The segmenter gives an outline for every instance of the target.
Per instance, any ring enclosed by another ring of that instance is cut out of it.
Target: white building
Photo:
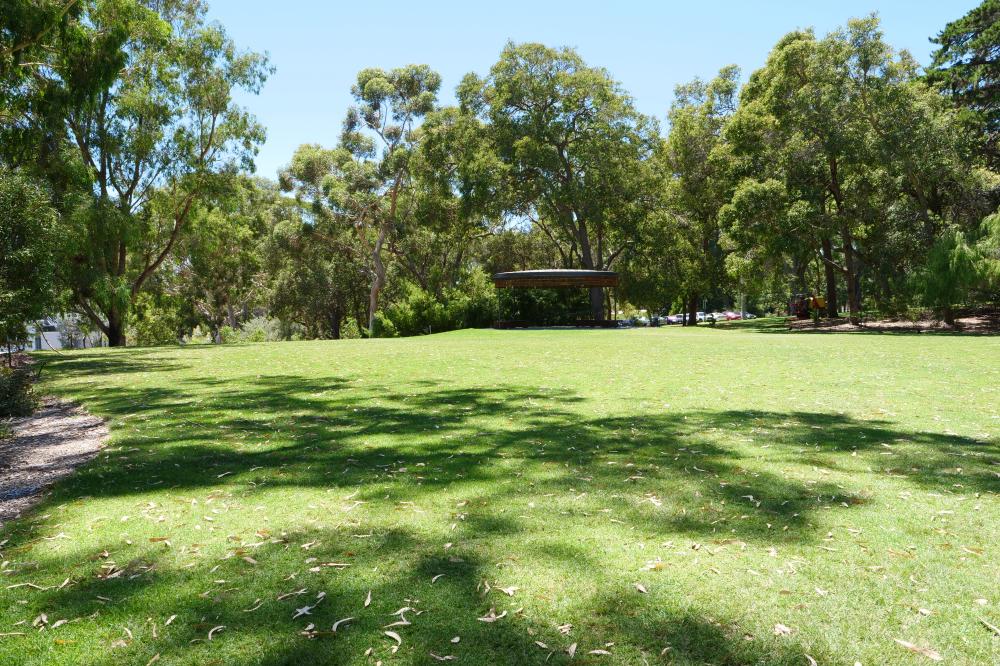
[[[32,351],[43,351],[73,348],[88,348],[106,345],[103,335],[99,331],[86,333],[80,327],[81,317],[73,312],[66,315],[46,318],[37,324],[28,325],[28,342],[21,349]]]

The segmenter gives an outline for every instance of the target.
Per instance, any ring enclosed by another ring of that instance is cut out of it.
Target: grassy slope
[[[38,510],[1,534],[0,631],[27,635],[0,637],[0,663],[132,663],[267,664],[300,663],[438,663],[430,654],[456,656],[458,663],[565,663],[572,643],[579,663],[808,663],[931,663],[893,640],[935,649],[951,664],[998,663],[1000,642],[979,620],[1000,624],[1000,339],[914,336],[784,335],[671,328],[627,331],[471,331],[412,339],[90,352],[48,358],[45,389],[80,401],[112,422],[113,438],[106,453],[59,488]],[[299,634],[311,622],[324,632],[345,616],[357,619],[311,640]],[[39,632],[30,623],[41,614],[66,624]],[[396,631],[403,643],[395,655],[384,631]],[[296,609],[315,604],[319,592],[326,595],[308,615],[293,619]],[[387,627],[406,606],[407,626]],[[480,622],[492,607],[502,620]]]

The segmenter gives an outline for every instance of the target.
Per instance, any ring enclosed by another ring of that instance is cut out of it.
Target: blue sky
[[[411,63],[426,63],[443,76],[441,101],[454,101],[454,87],[469,70],[485,75],[507,40],[541,42],[551,46],[574,46],[589,64],[604,66],[632,94],[640,111],[663,119],[672,99],[674,86],[697,76],[708,79],[723,65],[735,63],[747,74],[764,63],[768,52],[780,36],[795,28],[812,27],[821,35],[845,23],[847,19],[877,11],[889,43],[909,50],[925,65],[933,46],[927,39],[978,4],[978,0],[843,0],[836,2],[745,0],[701,0],[649,2],[528,1],[466,2],[352,2],[292,0],[210,0],[210,18],[222,22],[240,47],[268,52],[276,69],[259,96],[239,98],[267,126],[268,138],[257,160],[258,174],[273,178],[301,143],[335,144],[350,97],[349,89],[359,69],[374,66],[389,68]]]

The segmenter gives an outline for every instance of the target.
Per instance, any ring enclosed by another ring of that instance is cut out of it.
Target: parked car
[[[723,313],[727,321],[740,320],[743,318],[742,313],[733,311],[726,311]]]
[[[666,317],[666,321],[670,324],[683,324],[684,320],[684,314],[671,314]]]
[[[704,322],[708,319],[706,313],[702,311],[698,311],[697,313],[696,311],[696,318],[697,322]]]

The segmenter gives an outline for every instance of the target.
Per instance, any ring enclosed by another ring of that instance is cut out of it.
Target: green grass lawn
[[[259,664],[437,664],[439,659],[466,664],[855,664],[929,664],[937,654],[950,664],[996,664],[1000,658],[1000,638],[985,623],[1000,626],[1000,338],[785,334],[672,328],[617,331],[468,331],[411,339],[91,351],[46,356],[42,390],[78,400],[111,423],[112,439],[100,457],[63,483],[34,512],[0,532],[0,664]]]

